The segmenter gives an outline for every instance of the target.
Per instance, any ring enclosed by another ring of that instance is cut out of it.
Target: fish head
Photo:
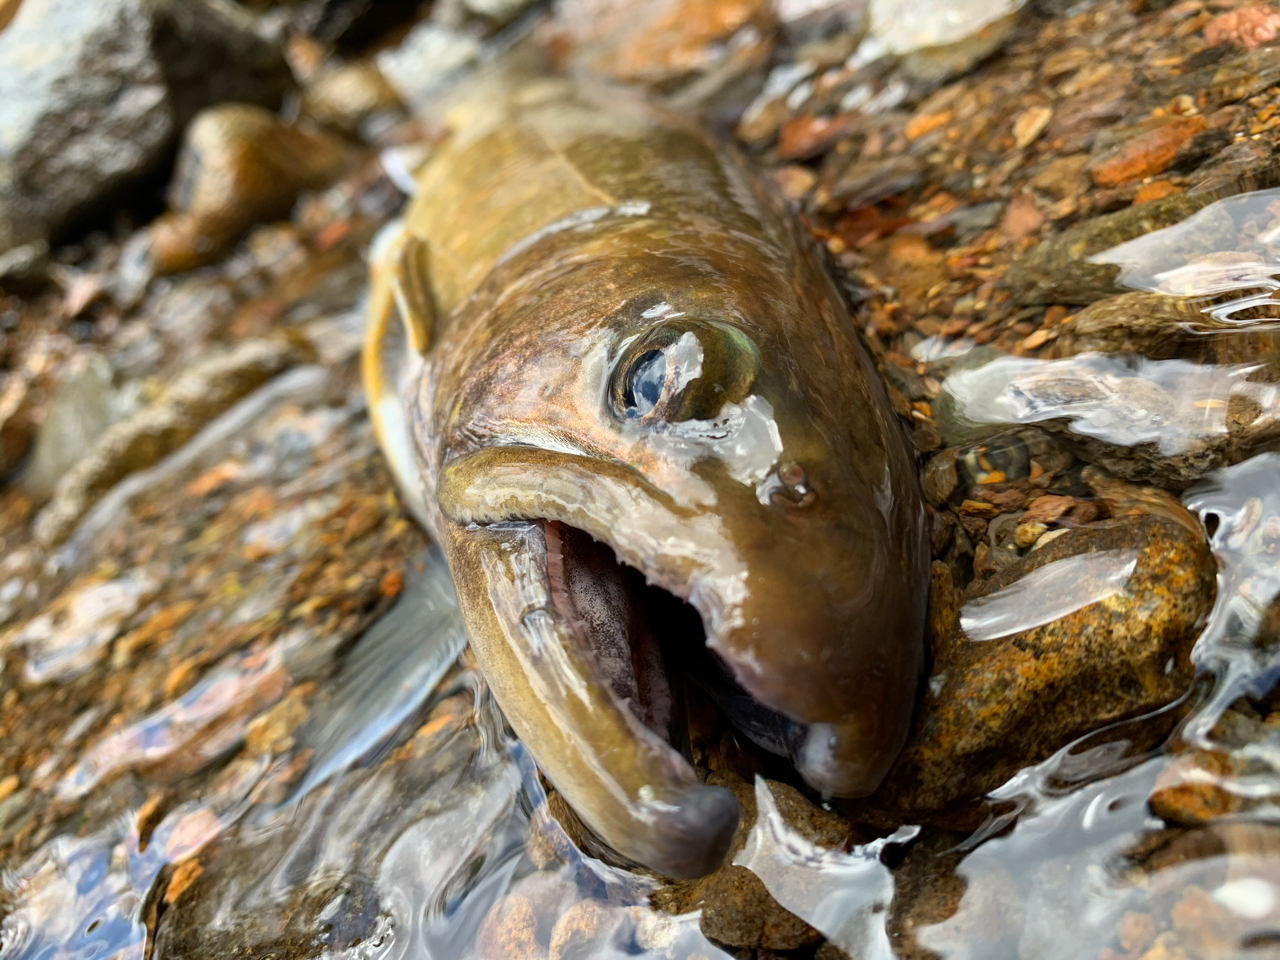
[[[719,866],[737,821],[731,798],[699,783],[681,754],[680,685],[714,700],[747,738],[792,760],[807,784],[825,796],[864,796],[876,788],[904,742],[921,670],[927,551],[914,460],[840,295],[822,270],[770,262],[754,271],[743,256],[720,262],[633,250],[624,256],[611,252],[567,262],[531,280],[537,293],[497,298],[455,341],[442,344],[420,408],[440,411],[437,498],[473,644],[505,711],[551,779],[592,828],[616,850],[667,874],[695,876]]]

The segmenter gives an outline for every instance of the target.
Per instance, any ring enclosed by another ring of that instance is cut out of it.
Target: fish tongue
[[[647,625],[634,590],[639,574],[619,563],[612,549],[580,530],[554,521],[546,521],[544,531],[547,547],[548,580],[553,603],[594,657],[597,665],[614,692],[645,725],[665,739],[669,739],[673,701],[658,645]]]
[[[587,534],[557,522],[547,520],[544,530],[547,548],[547,572],[552,601],[556,608],[592,652],[601,671],[618,697],[634,705],[639,698],[628,640],[628,628],[631,618],[630,599],[623,581],[622,568],[609,548],[595,541]]]

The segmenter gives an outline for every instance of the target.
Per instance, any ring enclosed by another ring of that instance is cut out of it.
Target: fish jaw
[[[671,878],[692,879],[712,872],[724,863],[739,821],[739,806],[729,790],[700,784],[689,762],[643,725],[611,689],[568,619],[557,608],[549,575],[547,531],[541,522],[503,522],[476,529],[449,527],[448,554],[472,645],[492,689],[516,733],[529,744],[540,767],[590,829],[625,857]]]

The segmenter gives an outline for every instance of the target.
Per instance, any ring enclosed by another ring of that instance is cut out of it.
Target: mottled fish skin
[[[473,648],[500,705],[546,774],[592,830],[623,855],[670,876],[700,876],[721,864],[737,822],[736,804],[727,792],[700,784],[689,764],[637,718],[602,676],[598,659],[556,592],[561,530],[584,531],[700,614],[711,647],[751,698],[795,724],[787,749],[807,782],[825,795],[863,796],[875,789],[905,740],[921,670],[928,556],[914,459],[844,302],[812,245],[773,188],[733,150],[686,121],[615,89],[547,79],[497,97],[452,119],[453,134],[419,177],[420,190],[375,268],[374,311],[364,368],[376,425],[405,497],[435,533],[448,555]]]

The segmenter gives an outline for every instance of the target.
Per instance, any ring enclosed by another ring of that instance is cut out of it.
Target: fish
[[[827,797],[865,797],[880,783],[906,739],[922,671],[929,554],[915,456],[846,302],[817,249],[773,183],[734,148],[689,119],[619,88],[549,76],[491,92],[448,114],[448,137],[416,176],[416,193],[401,219],[374,241],[363,376],[374,428],[404,502],[444,549],[474,655],[498,704],[544,774],[591,832],[623,860],[675,879],[705,876],[724,863],[741,816],[732,793],[701,781],[688,756],[686,703],[711,700],[744,738],[789,760],[812,791]]]

